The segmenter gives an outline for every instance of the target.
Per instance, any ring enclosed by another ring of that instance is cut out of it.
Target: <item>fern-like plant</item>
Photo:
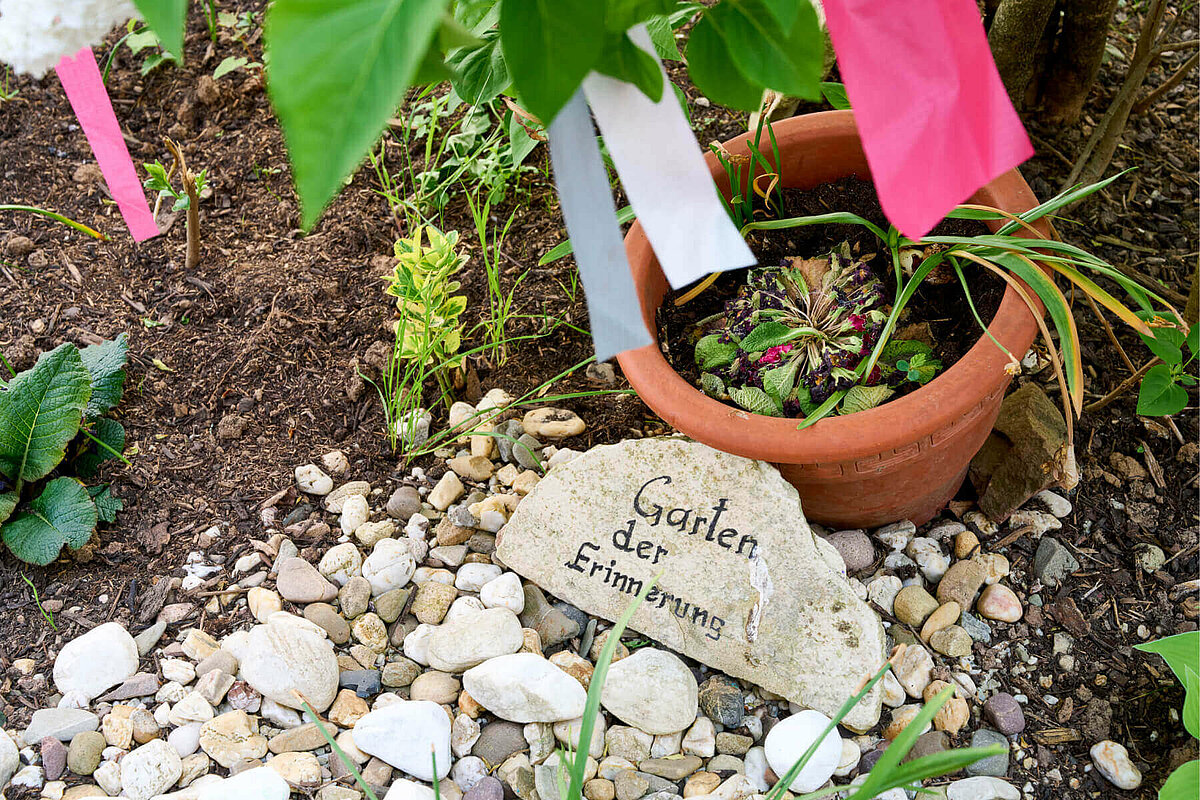
[[[41,356],[33,367],[0,384],[0,537],[16,558],[44,566],[57,558],[64,545],[76,551],[90,540],[99,521],[112,522],[124,503],[111,495],[108,485],[85,486],[79,478],[90,478],[102,462],[114,457],[124,460],[125,430],[119,422],[104,416],[118,404],[123,393],[128,346],[125,333],[115,340],[82,348],[67,342]]]

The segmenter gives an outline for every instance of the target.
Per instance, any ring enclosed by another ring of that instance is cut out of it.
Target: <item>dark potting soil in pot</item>
[[[933,340],[934,355],[943,363],[939,375],[959,360],[984,335],[965,302],[962,286],[950,272],[948,281],[938,285],[927,279],[907,306],[897,327],[898,338],[921,338],[913,333],[927,325]],[[895,296],[895,280],[886,248],[864,227],[848,224],[827,224],[772,231],[753,231],[747,242],[762,265],[776,264],[789,255],[809,258],[822,256],[843,242],[849,242],[855,256],[877,253],[868,263],[886,287],[888,298]],[[658,342],[672,368],[693,385],[699,387],[700,372],[695,362],[694,345],[700,333],[696,323],[720,312],[746,280],[747,269],[726,272],[696,298],[678,307],[673,301],[684,292],[669,291],[657,313]],[[783,218],[839,212],[853,212],[886,230],[888,224],[871,181],[849,177],[808,190],[785,189]],[[990,322],[1000,306],[1005,286],[1001,279],[971,263],[963,266],[976,309],[983,320]],[[944,220],[930,234],[970,236],[989,233],[985,224],[971,220]],[[919,387],[906,381],[890,399],[897,398]]]

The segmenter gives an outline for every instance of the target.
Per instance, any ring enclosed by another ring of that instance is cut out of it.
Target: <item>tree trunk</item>
[[[1063,185],[1064,189],[1076,183],[1090,184],[1100,179],[1106,171],[1117,148],[1140,89],[1155,55],[1155,44],[1166,8],[1164,0],[1152,0],[1143,20],[1137,43],[1125,81],[1106,113],[1093,131],[1071,173]]]
[[[1034,73],[1037,48],[1055,4],[1055,0],[1002,0],[996,11],[988,34],[989,44],[1000,75],[1012,101],[1019,107],[1023,104],[1026,90]]]
[[[1064,19],[1056,50],[1047,73],[1047,81],[1043,96],[1044,110],[1042,118],[1046,123],[1069,125],[1076,123],[1081,115],[1083,106],[1098,74],[1107,39],[1108,31],[1118,0],[1064,0]]]

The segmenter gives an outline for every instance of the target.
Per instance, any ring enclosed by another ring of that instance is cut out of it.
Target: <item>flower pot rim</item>
[[[635,222],[624,240],[646,323],[655,341],[650,345],[620,354],[617,359],[628,380],[646,404],[681,432],[728,452],[775,463],[812,464],[867,459],[893,449],[911,448],[915,440],[937,435],[969,415],[992,392],[1010,359],[984,334],[956,363],[917,390],[871,409],[844,416],[830,416],[802,430],[795,429],[800,420],[757,415],[709,397],[673,370],[658,346],[655,312],[662,302],[648,298],[648,282],[662,272],[639,223]],[[848,147],[859,138],[852,111],[831,111],[795,117],[773,124],[780,152],[817,141],[846,140]],[[1019,359],[1037,334],[1037,322],[1016,291],[1008,285],[988,330]],[[1036,197],[1015,169],[992,180],[965,202],[986,203],[1016,214],[1036,206]],[[724,143],[732,150],[745,149],[748,133]],[[710,152],[706,159],[715,179],[722,169]],[[870,179],[868,170],[846,172]]]

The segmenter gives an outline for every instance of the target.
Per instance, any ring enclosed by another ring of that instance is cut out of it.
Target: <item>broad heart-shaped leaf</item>
[[[48,482],[40,495],[29,504],[29,509],[10,518],[0,530],[0,536],[13,554],[23,561],[44,566],[52,562],[59,554],[64,544],[74,550],[86,544],[95,529],[98,517],[96,507],[87,491],[76,479],[61,477]]]
[[[93,419],[115,407],[121,399],[126,376],[125,369],[128,351],[128,335],[122,332],[117,338],[97,345],[90,345],[80,350],[80,356],[91,377],[92,393],[86,412],[88,418]]]
[[[1160,789],[1158,795],[1158,800],[1194,800],[1200,793],[1200,760],[1195,759],[1183,764],[1174,771]]]
[[[124,450],[126,441],[126,433],[124,428],[118,421],[103,417],[94,421],[90,432],[96,441],[85,439],[87,446],[74,462],[77,474],[85,479],[91,477],[102,463],[114,458]]]
[[[441,21],[446,0],[278,0],[268,8],[265,27],[269,94],[285,138],[302,207],[302,227],[310,228],[326,205],[340,189],[344,178],[354,171],[391,116],[420,67]]]
[[[78,431],[92,391],[91,378],[75,344],[66,343],[42,355],[32,368],[17,375],[0,395],[0,473],[15,481],[31,481],[43,478],[62,461],[68,444]]]
[[[595,70],[609,76],[636,85],[652,102],[658,102],[661,98],[666,81],[655,59],[648,53],[633,43],[627,34],[623,33],[606,37],[605,45],[600,57],[595,66]]]
[[[19,497],[16,491],[7,491],[0,494],[0,523],[3,523],[12,513],[18,503]]]
[[[117,513],[123,510],[124,506],[123,500],[112,495],[110,485],[104,484],[88,487],[87,491],[95,504],[99,520],[110,524],[115,521]]]
[[[729,397],[741,407],[753,413],[776,417],[782,416],[782,410],[763,389],[751,386],[736,388],[729,388]]]
[[[600,55],[605,35],[605,3],[594,0],[505,0],[501,5],[501,42],[505,59],[516,89],[526,109],[548,125],[579,87],[583,79],[596,63]]]
[[[706,14],[724,37],[735,65],[750,80],[789,96],[818,99],[820,95],[820,81],[824,56],[824,46],[815,10],[809,2],[797,4],[794,23],[787,27],[782,26],[767,8],[767,0],[724,0]]]
[[[1165,416],[1177,413],[1187,406],[1188,392],[1175,381],[1170,367],[1165,364],[1158,364],[1151,368],[1143,377],[1140,385],[1136,410],[1139,415],[1152,416]]]
[[[1153,328],[1154,338],[1142,334],[1138,335],[1151,352],[1165,363],[1172,366],[1180,364],[1183,358],[1182,348],[1186,337],[1184,331],[1174,328]],[[1157,315],[1152,312],[1135,312],[1137,317],[1148,322],[1154,319]]]
[[[711,11],[707,11],[694,26],[688,41],[687,54],[689,74],[697,88],[709,99],[716,104],[742,110],[755,110],[761,101],[763,86],[743,75],[734,63],[727,42],[710,18]]]
[[[497,97],[510,85],[511,81],[501,46],[498,31],[488,31],[482,34],[482,45],[455,51],[446,61],[456,70],[452,83],[459,96],[470,103],[481,104],[489,102]]]
[[[183,44],[188,0],[134,0],[134,4],[142,18],[157,36],[164,49],[177,58],[181,64],[183,60]]]

